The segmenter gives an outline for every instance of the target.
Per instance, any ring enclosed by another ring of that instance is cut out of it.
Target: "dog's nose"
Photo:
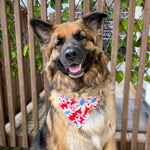
[[[75,59],[77,56],[77,51],[73,49],[70,49],[70,48],[66,50],[64,54],[66,59],[70,60],[71,59]]]

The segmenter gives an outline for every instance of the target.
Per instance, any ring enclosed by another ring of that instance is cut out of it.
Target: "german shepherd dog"
[[[107,76],[108,72],[107,67],[107,62],[106,58],[100,50],[99,46],[101,34],[100,29],[103,18],[107,17],[106,13],[95,12],[73,22],[65,23],[58,25],[44,22],[41,20],[34,18],[29,21],[44,51],[48,58],[48,62],[45,68],[48,80],[51,86],[50,97],[51,107],[43,126],[37,135],[30,149],[41,150],[116,150],[116,146],[114,138],[116,123],[116,109],[114,99],[113,87],[108,82]]]

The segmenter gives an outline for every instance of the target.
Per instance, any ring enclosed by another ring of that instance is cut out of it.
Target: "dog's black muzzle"
[[[73,64],[82,64],[85,59],[84,51],[81,50],[80,47],[76,46],[70,46],[72,47],[67,47],[63,52],[61,56],[61,61],[63,65],[67,68],[71,66]]]
[[[84,74],[88,69],[91,65],[92,59],[92,54],[93,54],[90,50],[86,50],[82,44],[77,41],[73,40],[74,41],[67,40],[69,41],[66,41],[61,49],[60,56],[57,61],[57,65],[59,66],[60,70],[71,77],[72,78],[78,78],[84,75]]]

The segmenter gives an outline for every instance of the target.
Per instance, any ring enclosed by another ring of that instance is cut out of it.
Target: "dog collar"
[[[100,100],[102,100],[103,93],[101,90],[98,97],[93,96],[89,96],[85,99],[86,98],[80,98],[80,97],[76,99],[74,98],[69,98],[64,96],[60,94],[59,95],[59,104],[62,109],[62,110],[64,113],[70,120],[72,122],[79,128],[82,126],[94,111],[96,108]]]

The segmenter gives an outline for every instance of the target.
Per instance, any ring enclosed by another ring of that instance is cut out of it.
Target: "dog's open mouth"
[[[69,76],[73,78],[77,78],[81,77],[84,73],[84,69],[85,70],[82,66],[81,64],[73,64],[68,68],[69,70]]]

